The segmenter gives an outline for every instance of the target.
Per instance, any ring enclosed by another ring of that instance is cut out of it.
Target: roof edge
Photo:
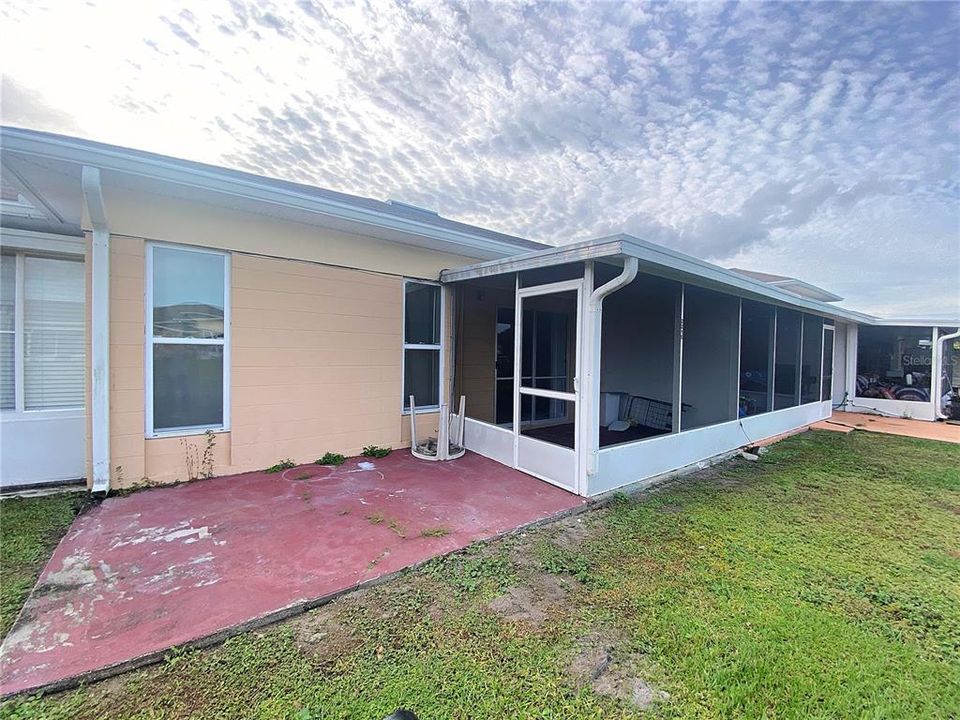
[[[8,126],[0,126],[0,146],[4,151],[97,167],[101,169],[223,194],[314,213],[385,230],[416,235],[461,247],[490,257],[514,255],[547,246],[537,242],[504,234],[504,241],[466,230],[445,228],[410,217],[399,216],[350,203],[346,194],[343,200],[318,196],[308,191],[325,189],[266,177],[231,169],[78,138]],[[444,217],[448,222],[464,224]],[[477,227],[486,232],[497,232]]]

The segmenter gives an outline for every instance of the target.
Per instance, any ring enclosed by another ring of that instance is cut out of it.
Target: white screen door
[[[578,492],[579,412],[579,360],[580,310],[583,281],[579,279],[520,289],[516,293],[514,376],[520,380],[514,384],[514,405],[515,467],[573,492]]]

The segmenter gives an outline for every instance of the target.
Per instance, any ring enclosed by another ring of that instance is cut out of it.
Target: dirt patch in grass
[[[552,539],[557,546],[566,550],[579,550],[602,530],[595,521],[595,517],[580,515],[564,519],[552,526],[553,535]]]
[[[670,699],[670,695],[640,675],[637,670],[643,665],[643,657],[623,650],[627,640],[623,633],[614,630],[604,629],[586,634],[578,639],[576,653],[567,665],[566,672],[572,683],[577,687],[589,687],[596,693],[628,703],[640,710],[649,710],[656,704]]]
[[[354,630],[342,615],[343,604],[331,603],[320,607],[293,620],[291,624],[297,648],[317,665],[332,665],[339,659],[347,656],[357,648],[361,642]]]
[[[490,601],[486,607],[506,621],[527,623],[537,627],[544,622],[552,610],[565,601],[570,591],[570,585],[568,581],[546,572],[541,572],[531,577],[523,584],[509,587],[504,594]]]

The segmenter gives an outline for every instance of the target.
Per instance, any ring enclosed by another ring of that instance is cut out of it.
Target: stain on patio
[[[376,461],[352,460],[339,467],[301,466],[276,474],[254,472],[110,498],[77,519],[57,548],[1,649],[0,693],[6,695],[47,687],[66,687],[80,679],[100,677],[159,658],[165,649],[221,635],[294,613],[355,586],[447,552],[580,506],[585,500],[473,453],[450,463],[422,462],[399,450]]]

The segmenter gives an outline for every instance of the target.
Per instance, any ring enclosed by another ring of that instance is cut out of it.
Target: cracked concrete
[[[148,490],[107,500],[79,517],[58,546],[0,651],[0,693],[6,695],[48,687],[63,687],[156,660],[170,647],[209,642],[228,633],[287,616],[348,589],[474,542],[582,506],[585,500],[475,454],[447,463],[420,461],[399,450],[380,460],[349,461],[336,469],[308,465],[277,475],[258,472]],[[443,537],[421,537],[422,530],[443,526],[451,531]],[[390,521],[374,526],[365,519],[373,512]],[[389,527],[394,523],[406,529],[403,537]],[[317,475],[298,481],[308,468]]]

